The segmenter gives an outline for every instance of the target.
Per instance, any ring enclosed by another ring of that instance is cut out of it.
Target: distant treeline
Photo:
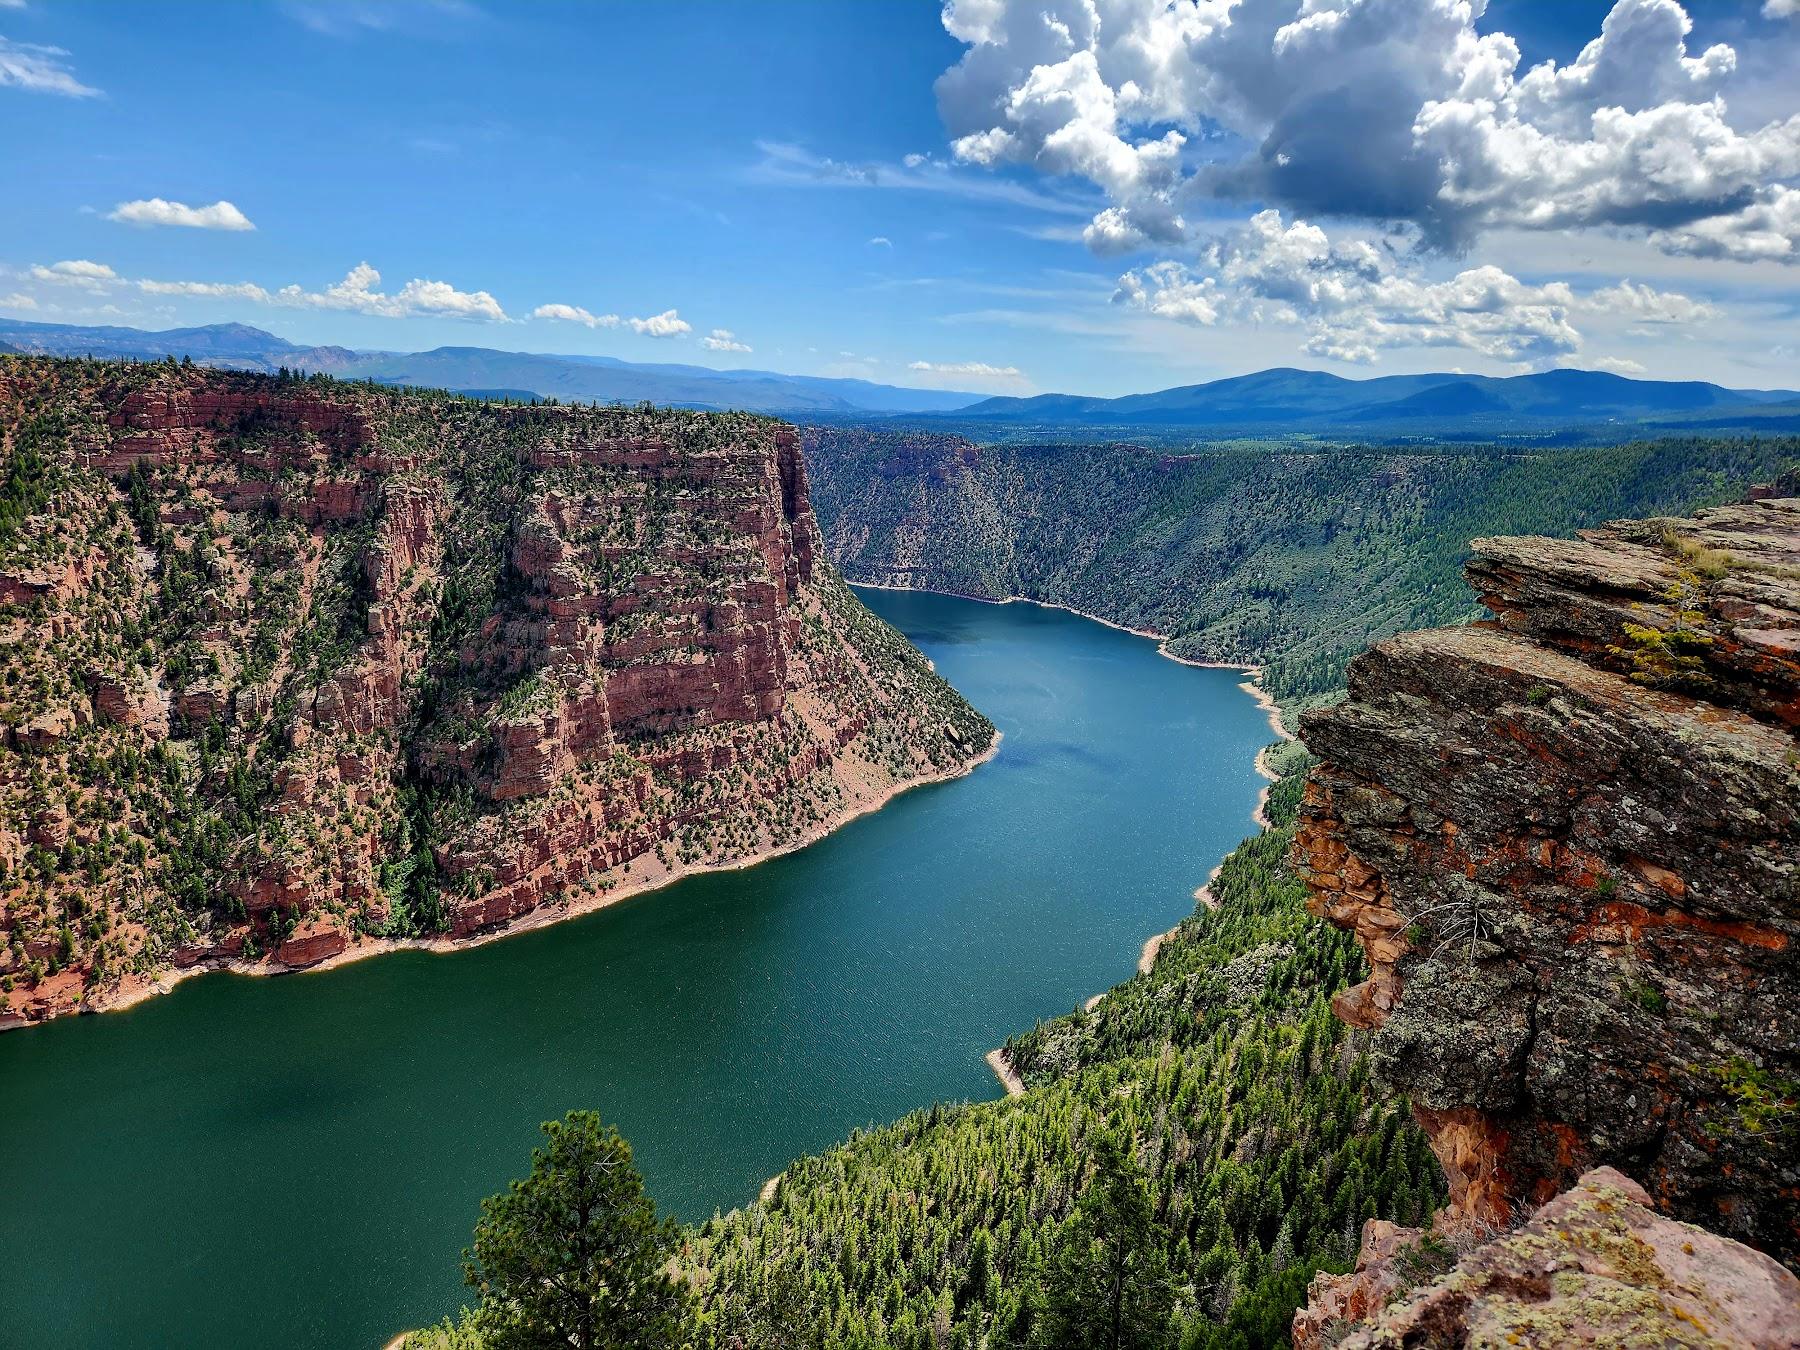
[[[984,445],[935,433],[821,426],[806,435],[815,507],[833,556],[848,578],[996,598],[1019,594],[1168,634],[1177,655],[1263,666],[1271,693],[1288,703],[1340,688],[1347,660],[1375,637],[1470,619],[1480,612],[1459,574],[1471,538],[1519,533],[1561,535],[1614,518],[1673,514],[1738,498],[1746,487],[1800,466],[1800,437],[1689,437],[1567,448],[1445,444],[1403,448],[1271,442],[1215,445],[1180,453],[1128,444]]]

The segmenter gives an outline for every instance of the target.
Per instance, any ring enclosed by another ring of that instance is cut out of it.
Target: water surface
[[[745,1202],[793,1157],[930,1102],[999,1095],[982,1055],[1016,1031],[1130,975],[1143,939],[1191,911],[1193,888],[1247,831],[1259,786],[1251,762],[1269,727],[1232,672],[1185,667],[1158,656],[1153,643],[1055,610],[866,590],[865,603],[906,632],[1006,735],[1000,755],[964,779],[911,792],[808,849],[752,869],[691,879],[579,919],[453,954],[400,952],[329,971],[273,979],[206,975],[127,1012],[66,1020],[0,1037],[0,1343],[22,1346],[359,1347],[454,1310],[463,1296],[457,1264],[482,1198],[522,1171],[541,1119],[592,1106],[627,1133],[658,1203],[689,1220]]]

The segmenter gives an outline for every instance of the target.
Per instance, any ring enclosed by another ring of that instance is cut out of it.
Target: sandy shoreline
[[[998,754],[1003,736],[998,730],[983,753],[944,773],[902,780],[864,801],[855,803],[796,839],[724,863],[684,864],[658,877],[596,893],[582,895],[567,903],[542,906],[500,927],[463,938],[369,939],[305,968],[272,965],[267,962],[205,961],[178,970],[172,969],[151,980],[84,1003],[73,1011],[80,1014],[122,1011],[169,991],[188,978],[221,971],[250,976],[285,976],[329,970],[371,957],[404,950],[455,953],[595,912],[625,900],[663,888],[685,878],[710,873],[745,870],[812,845],[861,816],[875,812],[908,790],[962,778]],[[23,1022],[11,1030],[43,1024],[39,1022]]]
[[[1021,1096],[1025,1091],[1025,1084],[1010,1062],[1003,1048],[996,1048],[985,1055],[985,1060],[1004,1087],[1007,1097]]]
[[[1186,920],[1185,918],[1165,932],[1154,934],[1145,941],[1141,950],[1137,968],[1137,974],[1149,975],[1162,946],[1175,935]],[[1222,872],[1224,864],[1222,859],[1210,872],[1205,883],[1195,890],[1193,899],[1209,911],[1218,909],[1218,902],[1210,889]],[[1090,1010],[1102,995],[1096,995],[1087,1005]],[[1268,828],[1266,817],[1260,817],[1262,828]],[[1264,788],[1261,800],[1266,800],[1268,788]],[[1259,805],[1259,818],[1262,811]]]
[[[1209,910],[1218,909],[1218,900],[1213,894],[1211,888],[1223,871],[1223,860],[1210,871],[1205,883],[1194,892],[1195,901]],[[1263,828],[1267,828],[1266,821]]]

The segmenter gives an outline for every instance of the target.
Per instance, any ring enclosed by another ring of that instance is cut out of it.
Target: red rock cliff
[[[493,406],[439,396],[179,369],[11,359],[0,364],[0,425],[9,458],[26,467],[30,515],[0,543],[0,625],[8,639],[0,681],[0,901],[1,1024],[129,998],[170,968],[224,962],[261,970],[311,965],[372,941],[466,937],[567,912],[691,868],[726,864],[808,839],[903,784],[959,771],[993,734],[900,637],[870,617],[822,562],[796,433],[764,418],[644,410]]]
[[[1572,540],[1477,540],[1467,574],[1497,619],[1485,625],[1404,635],[1378,644],[1351,666],[1349,699],[1303,719],[1302,737],[1323,759],[1308,785],[1296,849],[1317,912],[1359,935],[1374,974],[1337,1003],[1344,1019],[1373,1029],[1378,1074],[1412,1101],[1451,1182],[1453,1204],[1464,1218],[1504,1227],[1602,1164],[1641,1182],[1660,1209],[1756,1245],[1793,1265],[1800,1254],[1800,722],[1800,499],[1765,499],[1680,520],[1619,523]]]

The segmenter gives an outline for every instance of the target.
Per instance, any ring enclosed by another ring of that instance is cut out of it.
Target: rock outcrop
[[[1355,1272],[1345,1276],[1318,1275],[1293,1327],[1294,1350],[1369,1350],[1405,1346],[1662,1346],[1781,1350],[1800,1344],[1800,1279],[1768,1256],[1699,1228],[1657,1215],[1645,1190],[1612,1168],[1599,1168],[1545,1206],[1520,1229],[1471,1250],[1445,1272],[1453,1254],[1441,1240],[1418,1230],[1369,1221]]]
[[[1479,539],[1466,572],[1495,620],[1469,627],[1407,634],[1379,643],[1352,664],[1347,701],[1304,717],[1301,736],[1323,760],[1308,783],[1295,852],[1315,912],[1357,933],[1373,974],[1336,1003],[1344,1020],[1370,1029],[1378,1077],[1410,1098],[1450,1181],[1454,1223],[1502,1232],[1601,1165],[1615,1167],[1642,1185],[1658,1209],[1763,1249],[1791,1266],[1800,1261],[1800,713],[1800,499],[1767,498],[1682,519],[1616,523],[1573,540]]]
[[[0,1025],[128,999],[184,965],[279,969],[314,965],[375,942],[462,939],[584,908],[694,868],[730,864],[806,841],[906,784],[960,772],[991,743],[993,732],[894,631],[872,619],[822,559],[796,432],[763,417],[615,408],[520,407],[307,379],[10,358],[0,366],[0,426],[15,491],[0,536],[0,980]]]

